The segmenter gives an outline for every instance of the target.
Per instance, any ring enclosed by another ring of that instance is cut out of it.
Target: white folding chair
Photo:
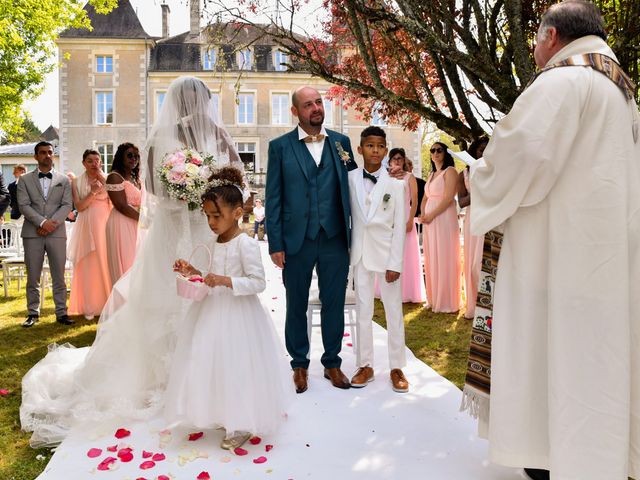
[[[347,281],[344,310],[345,318],[345,328],[347,325],[350,329],[350,336],[353,350],[356,352],[357,331],[356,312],[355,308],[356,304],[355,294],[353,280],[352,270],[350,267]],[[319,296],[319,291],[317,281],[317,276],[314,269],[310,291],[307,313],[307,325],[309,342],[311,341],[312,331],[312,327],[321,327],[320,318],[320,314],[322,305]],[[318,323],[314,322],[314,316],[318,316]]]
[[[2,259],[1,266],[2,264],[2,274],[4,293],[5,299],[8,295],[8,288],[12,280],[17,280],[18,290],[21,288],[21,281],[25,276],[26,267],[25,265],[23,256],[15,256]]]
[[[16,224],[9,222],[0,225],[0,258],[8,258],[18,256],[21,254],[21,245],[20,230]]]

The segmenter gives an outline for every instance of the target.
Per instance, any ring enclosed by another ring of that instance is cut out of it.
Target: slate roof
[[[34,155],[34,151],[35,145],[39,142],[30,142],[32,143],[13,144],[0,146],[0,156],[27,156],[31,157]],[[57,145],[54,145],[54,155],[59,155],[59,150]]]
[[[91,22],[93,30],[72,28],[64,31],[60,34],[60,38],[113,38],[136,39],[153,38],[145,32],[129,0],[118,0],[118,6],[109,13],[105,15],[96,13],[95,8],[87,2],[84,8]]]

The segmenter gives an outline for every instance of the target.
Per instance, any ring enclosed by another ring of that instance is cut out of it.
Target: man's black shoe
[[[57,317],[56,322],[65,325],[71,325],[75,323],[76,322],[72,320],[67,316],[69,315],[62,315],[64,316]]]
[[[523,468],[528,477],[533,480],[550,480],[550,472],[547,470],[527,468]]]
[[[27,328],[31,327],[40,320],[38,315],[28,315],[27,319],[23,322],[22,327]]]

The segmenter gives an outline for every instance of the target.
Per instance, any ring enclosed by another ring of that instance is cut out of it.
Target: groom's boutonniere
[[[383,208],[385,211],[388,205],[389,199],[390,201],[391,195],[388,193],[386,193],[383,197],[383,202],[384,206]]]
[[[338,140],[336,143],[335,141],[336,148],[341,160],[345,166],[349,163],[350,160],[350,156],[348,152],[344,150],[343,146],[342,145]]]

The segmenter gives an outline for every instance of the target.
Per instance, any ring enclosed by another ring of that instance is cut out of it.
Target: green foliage
[[[0,129],[6,136],[15,135],[20,128],[23,102],[36,96],[41,92],[45,76],[54,68],[55,39],[66,28],[90,28],[89,20],[80,2],[73,0],[0,0]],[[107,13],[117,5],[117,0],[89,0],[99,13]]]
[[[3,138],[0,144],[5,145],[9,144],[37,142],[39,139],[42,132],[40,130],[35,124],[28,114],[20,119],[21,123],[17,125],[13,132]]]

